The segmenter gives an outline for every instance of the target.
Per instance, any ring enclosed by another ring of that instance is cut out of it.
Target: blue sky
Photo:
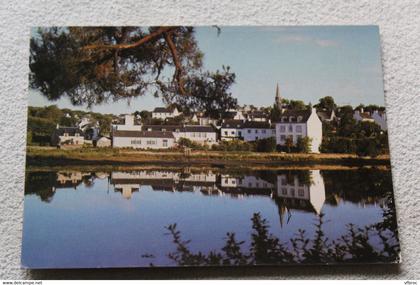
[[[200,48],[204,54],[204,68],[213,71],[221,69],[222,65],[228,65],[236,75],[236,82],[232,88],[232,95],[238,99],[239,104],[252,104],[256,106],[268,106],[273,104],[276,84],[279,84],[281,96],[287,99],[302,100],[307,103],[317,103],[320,97],[332,96],[339,105],[345,104],[358,105],[359,103],[384,105],[384,99],[379,32],[377,26],[330,26],[244,27],[221,27],[221,33],[218,37],[215,27],[196,27],[196,37]],[[131,102],[121,101],[93,107],[92,111],[108,113],[125,113],[143,109],[150,110],[162,104],[160,100],[148,95],[131,100]],[[39,106],[56,104],[60,107],[79,109],[86,109],[82,107],[72,107],[68,100],[64,98],[54,102],[48,101],[35,91],[29,90],[29,106]]]

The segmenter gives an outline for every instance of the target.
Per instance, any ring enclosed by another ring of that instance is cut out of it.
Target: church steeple
[[[279,86],[277,82],[276,90],[275,103],[279,110],[280,109],[281,111],[282,107],[282,99],[280,95]]]

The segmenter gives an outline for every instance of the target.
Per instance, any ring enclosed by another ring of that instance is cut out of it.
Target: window
[[[131,140],[131,144],[133,145],[137,144],[141,144],[141,140]]]
[[[256,182],[256,188],[259,188],[259,182]]]
[[[298,191],[298,195],[299,197],[303,197],[304,195],[304,189],[303,188],[299,188]]]
[[[281,141],[285,141],[286,139],[286,135],[281,135],[280,138]]]
[[[293,189],[290,190],[290,194],[293,198],[295,195],[295,190]]]
[[[281,185],[287,185],[287,182],[285,178],[282,178],[281,181]]]
[[[258,130],[256,128],[255,131],[256,135],[258,132]]]
[[[238,133],[238,137],[239,135],[241,138],[242,134],[240,130]]]
[[[265,134],[266,132],[266,130],[262,130],[262,133]]]
[[[167,147],[168,145],[168,141],[169,140],[165,139],[163,141],[163,147]]]
[[[282,188],[282,193],[283,195],[287,195],[287,188]]]
[[[225,136],[229,135],[228,134],[228,132],[226,131],[224,131]]]
[[[289,125],[289,129],[288,127],[289,132],[293,132],[293,125]]]
[[[247,131],[249,135],[251,132],[251,130],[249,129]]]
[[[286,126],[282,125],[280,127],[280,132],[285,132],[286,130]]]
[[[236,133],[233,131],[231,131],[231,134],[234,135]]]
[[[298,122],[301,122],[302,120],[302,116],[298,116],[297,119]]]
[[[298,125],[297,127],[296,125],[296,132],[301,133],[302,131],[302,126]]]
[[[156,140],[148,140],[147,143],[147,145],[155,145],[156,144]]]
[[[272,134],[276,134],[276,132],[274,128],[272,131]]]

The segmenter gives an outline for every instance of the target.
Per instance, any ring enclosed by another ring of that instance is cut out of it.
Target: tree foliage
[[[223,72],[211,72],[202,70],[202,63],[203,55],[198,46],[195,36],[194,28],[181,26],[175,27],[92,27],[40,28],[31,40],[30,63],[30,87],[40,90],[49,100],[56,100],[64,96],[68,97],[74,105],[86,105],[90,106],[113,100],[128,99],[150,93],[157,97],[161,97],[165,102],[187,101],[197,107],[203,108],[210,113],[214,104],[224,106],[236,103],[228,91],[230,85],[234,83],[235,75],[227,70]],[[194,99],[184,99],[189,96]]]

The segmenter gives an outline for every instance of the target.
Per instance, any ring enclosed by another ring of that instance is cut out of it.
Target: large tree
[[[33,36],[31,40],[30,67],[30,86],[39,90],[50,100],[56,100],[66,95],[74,105],[86,105],[90,106],[111,100],[128,99],[150,93],[157,97],[161,97],[167,104],[185,100],[180,98],[192,96],[199,100],[206,100],[211,94],[202,94],[203,88],[191,86],[195,83],[214,81],[214,85],[223,84],[224,88],[217,88],[218,94],[214,99],[217,103],[220,97],[224,106],[225,96],[229,96],[227,83],[234,84],[231,73],[213,73],[202,70],[203,53],[199,50],[195,35],[194,27],[178,27],[163,26],[159,27],[90,27],[40,28]],[[210,93],[214,88],[206,88]],[[205,108],[209,104],[202,104]]]

